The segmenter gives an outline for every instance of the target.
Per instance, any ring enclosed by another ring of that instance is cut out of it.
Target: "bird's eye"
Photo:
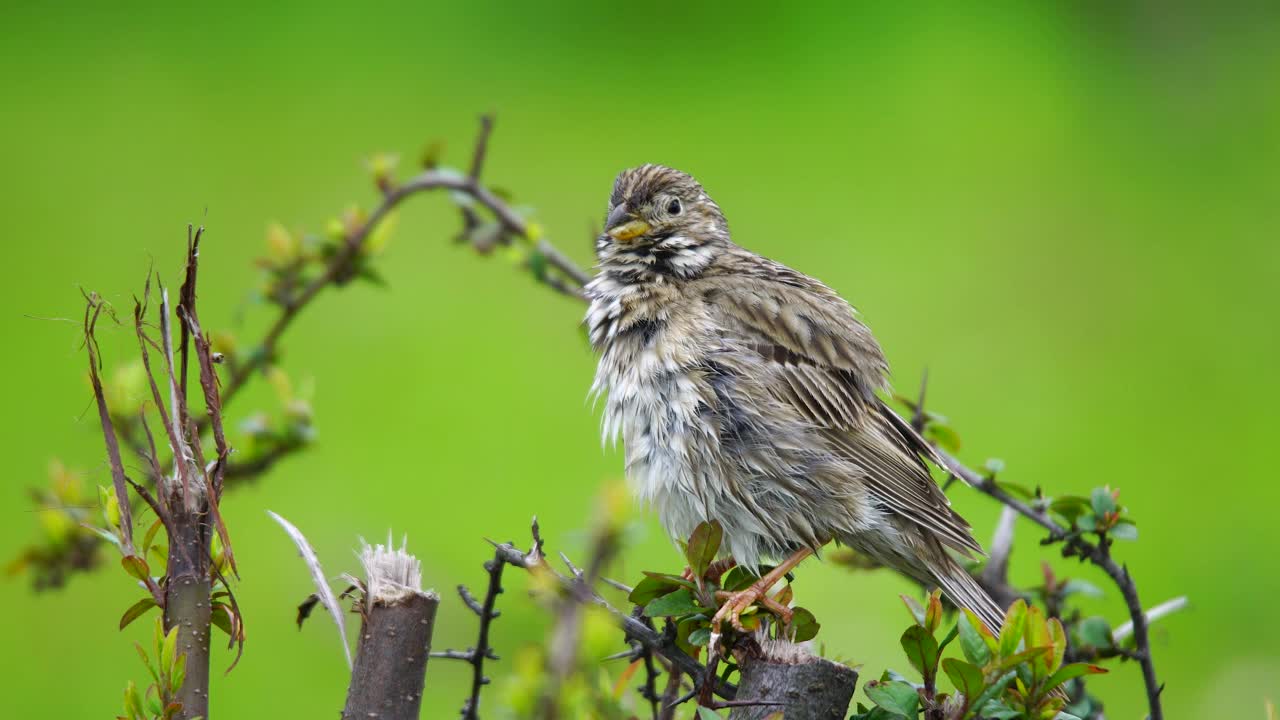
[[[679,215],[683,209],[679,199],[672,199],[667,206],[667,213],[671,215]]]

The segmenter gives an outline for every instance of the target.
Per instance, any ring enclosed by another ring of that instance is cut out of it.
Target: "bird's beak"
[[[607,234],[616,241],[629,241],[646,234],[651,230],[651,226],[645,222],[632,216],[625,202],[614,208],[606,222]]]
[[[651,226],[645,221],[638,219],[634,219],[609,230],[608,233],[615,241],[630,241],[646,234],[651,230]]]

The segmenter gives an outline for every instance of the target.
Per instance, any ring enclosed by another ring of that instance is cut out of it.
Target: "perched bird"
[[[614,181],[604,231],[597,240],[598,274],[585,290],[591,303],[585,320],[599,361],[592,392],[607,394],[603,423],[605,438],[623,438],[627,476],[638,497],[656,508],[667,531],[682,540],[702,521],[720,521],[726,550],[738,563],[753,569],[766,557],[781,563],[721,607],[714,626],[727,618],[738,627],[738,616],[797,563],[835,540],[927,584],[940,587],[955,604],[971,609],[993,629],[999,630],[1004,613],[949,553],[982,553],[966,521],[953,510],[925,463],[943,464],[933,448],[876,394],[887,387],[887,362],[878,343],[847,302],[821,282],[734,244],[723,212],[693,177],[668,167],[647,165],[623,171]]]

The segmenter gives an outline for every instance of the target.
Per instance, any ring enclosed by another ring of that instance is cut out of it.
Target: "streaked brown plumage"
[[[886,388],[887,361],[871,333],[841,297],[819,281],[733,244],[722,211],[691,176],[669,168],[648,164],[619,174],[610,199],[606,230],[597,241],[598,275],[586,289],[591,302],[587,318],[592,343],[601,356],[593,390],[607,394],[604,422],[605,437],[623,436],[628,478],[640,498],[656,507],[668,532],[682,539],[702,520],[717,520],[724,526],[726,551],[742,564],[753,567],[763,558],[798,560],[833,540],[846,544],[925,583],[939,585],[955,603],[969,608],[997,629],[1003,613],[948,552],[981,553],[968,528],[930,476],[926,461],[941,464],[931,447],[875,393]]]

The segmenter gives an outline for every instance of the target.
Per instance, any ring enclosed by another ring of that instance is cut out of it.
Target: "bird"
[[[888,362],[872,332],[849,303],[821,281],[735,244],[721,209],[693,176],[663,165],[649,164],[622,171],[613,183],[603,231],[595,241],[596,275],[583,290],[589,302],[585,323],[598,362],[591,393],[604,401],[602,424],[604,442],[622,440],[627,481],[637,498],[654,509],[672,539],[686,539],[701,522],[718,522],[723,530],[722,554],[750,570],[770,559],[778,564],[722,604],[712,621],[716,633],[726,619],[741,630],[739,615],[757,601],[772,607],[766,591],[803,560],[835,541],[944,593],[957,606],[969,609],[997,633],[1004,613],[957,559],[982,556],[982,549],[931,474],[929,464],[947,469],[939,453],[881,398],[888,389]]]

